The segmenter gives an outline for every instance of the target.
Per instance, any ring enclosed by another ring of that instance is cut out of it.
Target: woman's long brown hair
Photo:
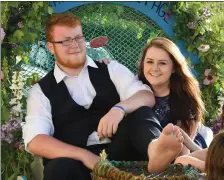
[[[144,72],[144,60],[147,52],[149,48],[154,47],[162,49],[166,51],[169,55],[174,64],[175,72],[171,75],[170,80],[170,100],[171,112],[172,122],[177,125],[177,121],[181,121],[181,126],[190,136],[192,131],[192,119],[196,121],[196,122],[203,121],[205,109],[204,104],[201,97],[201,93],[198,81],[194,77],[184,57],[177,46],[170,40],[166,38],[161,37],[157,37],[152,40],[147,44],[143,50],[141,58],[140,57],[139,71],[138,75],[140,80],[144,83],[150,85],[150,84],[145,77]],[[190,114],[194,115],[193,119]]]
[[[208,149],[208,151],[206,159],[205,168],[206,176],[206,180],[223,180],[224,178],[224,131],[222,131],[216,135],[213,140]]]

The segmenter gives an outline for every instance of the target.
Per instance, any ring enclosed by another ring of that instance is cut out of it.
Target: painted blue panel
[[[142,1],[136,2],[120,1],[122,2],[115,1],[117,2],[107,2],[110,3],[114,3],[123,5],[134,9],[142,13],[148,17],[156,23],[167,35],[170,39],[174,39],[173,29],[174,17],[172,16],[169,18],[165,18],[165,15],[167,10],[164,9],[168,7],[168,6],[167,2],[154,1],[144,2]],[[94,3],[98,3],[100,2],[89,1],[91,2],[73,1],[61,1],[63,2],[58,1],[56,2],[51,2],[51,3],[54,8],[54,13],[58,13],[67,11],[68,10],[82,5]],[[193,64],[195,64],[199,62],[198,57],[198,55],[191,54],[185,49],[183,40],[176,43],[185,57],[191,59]],[[105,0],[103,3],[107,3]]]

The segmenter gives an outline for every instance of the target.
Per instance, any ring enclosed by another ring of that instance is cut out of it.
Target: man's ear
[[[54,47],[52,43],[48,42],[47,43],[47,47],[49,51],[53,54],[54,54]]]

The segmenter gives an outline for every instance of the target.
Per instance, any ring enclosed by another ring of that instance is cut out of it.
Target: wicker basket
[[[95,180],[198,180],[198,176],[199,174],[198,170],[190,166],[186,167],[184,167],[180,164],[171,165],[167,170],[162,173],[158,174],[150,174],[147,170],[147,162],[143,162],[115,161],[100,161],[95,167],[91,174],[92,179]]]

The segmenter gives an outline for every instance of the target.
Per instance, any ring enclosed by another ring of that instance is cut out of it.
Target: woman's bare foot
[[[163,171],[168,168],[171,162],[175,159],[182,149],[183,147],[183,137],[180,131],[177,127],[170,123],[163,130],[159,138],[153,141],[149,144],[148,151],[149,161],[148,168],[149,172],[154,173],[159,173]]]

